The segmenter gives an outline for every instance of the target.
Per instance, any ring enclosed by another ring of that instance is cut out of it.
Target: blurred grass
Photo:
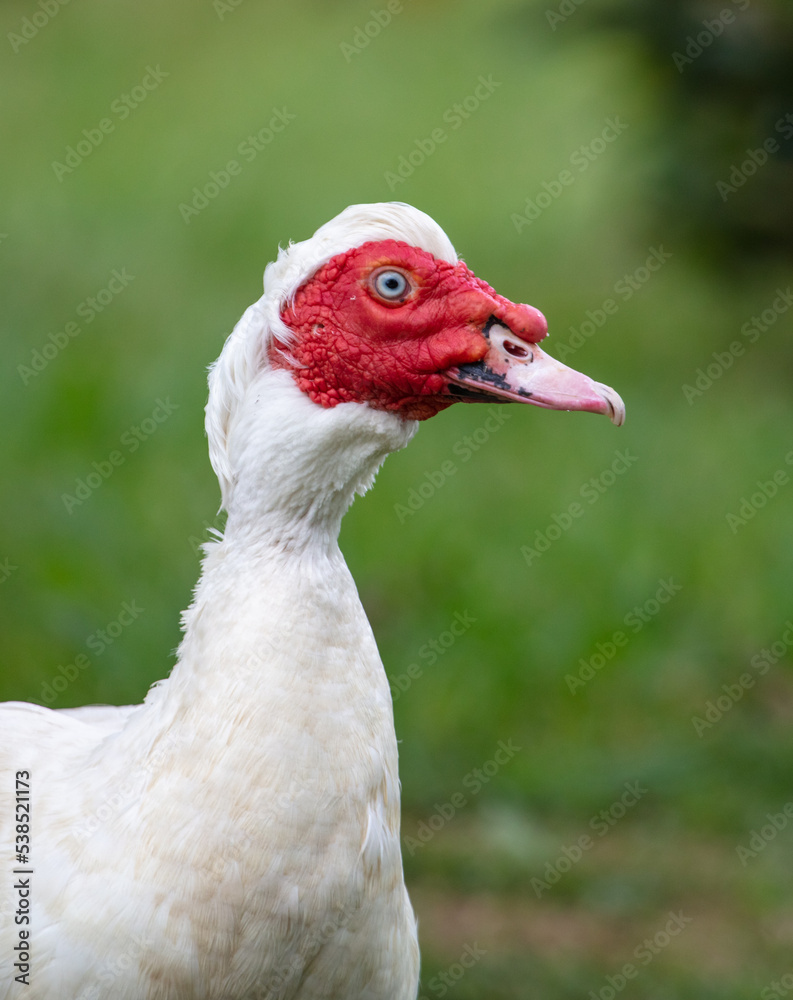
[[[681,392],[790,281],[781,257],[727,276],[649,210],[649,177],[666,150],[658,119],[664,84],[626,32],[549,31],[541,3],[410,3],[349,62],[340,47],[371,19],[370,4],[243,4],[220,18],[210,3],[109,5],[87,0],[67,7],[0,65],[4,135],[0,261],[4,365],[0,371],[2,564],[2,698],[35,700],[128,600],[146,609],[52,704],[134,701],[168,671],[198,567],[196,547],[216,519],[218,496],[203,437],[204,371],[243,308],[259,294],[262,268],[286,239],[301,239],[350,202],[399,198],[425,209],[441,223],[473,269],[507,296],[543,308],[558,346],[660,245],[673,256],[568,361],[623,393],[629,420],[620,431],[591,417],[518,409],[465,461],[464,440],[485,426],[486,409],[458,406],[426,424],[408,450],[389,458],[372,493],[356,503],[344,523],[342,541],[392,679],[417,662],[422,671],[396,701],[407,836],[412,836],[508,738],[522,748],[406,865],[424,937],[424,994],[442,996],[436,980],[476,938],[489,953],[448,990],[456,997],[575,997],[600,988],[674,909],[696,919],[636,980],[642,996],[720,998],[753,995],[788,971],[793,921],[787,828],[745,868],[734,851],[791,799],[793,689],[789,651],[701,738],[690,720],[748,669],[752,656],[780,639],[791,616],[791,483],[734,535],[725,516],[784,465],[791,446],[791,318],[785,313],[691,406]],[[530,881],[620,795],[625,781],[640,781],[649,792],[563,879],[538,901]],[[52,167],[152,65],[170,74],[72,174],[58,181]],[[518,233],[511,221],[616,114],[630,126],[531,226]],[[297,116],[188,226],[178,209],[271,118],[275,107]],[[43,371],[24,384],[17,370],[123,267],[136,277]],[[394,192],[384,177],[477,86],[481,74],[501,86]],[[160,397],[179,407],[86,501],[69,513],[61,499],[151,413]],[[671,576],[682,588],[583,688],[571,694],[565,681]],[[627,448],[637,461],[529,567],[520,552]],[[396,508],[449,458],[458,470],[414,513],[398,518]],[[476,622],[431,664],[420,650],[466,611]],[[2,11],[6,34],[36,7],[12,1]]]

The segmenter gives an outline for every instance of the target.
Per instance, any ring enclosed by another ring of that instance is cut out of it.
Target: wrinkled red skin
[[[287,350],[300,366],[295,369],[281,353],[284,345],[274,342],[269,355],[274,367],[291,369],[301,390],[322,407],[332,407],[343,401],[363,402],[377,409],[393,411],[408,419],[425,420],[456,401],[450,394],[446,372],[453,367],[482,359],[489,348],[482,329],[492,315],[525,342],[538,342],[548,333],[544,316],[532,307],[513,303],[499,295],[461,262],[453,265],[403,242],[391,240],[367,243],[332,258],[296,292],[293,303],[284,308],[280,316],[296,337]],[[401,302],[384,302],[373,289],[372,272],[389,265],[410,276],[414,289]]]

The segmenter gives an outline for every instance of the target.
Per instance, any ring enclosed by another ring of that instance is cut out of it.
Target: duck
[[[351,205],[304,241],[288,244],[264,270],[264,293],[240,318],[210,370],[205,422],[210,460],[219,482],[226,528],[205,545],[199,581],[182,622],[184,634],[170,676],[154,684],[141,705],[56,709],[17,701],[0,705],[1,842],[14,848],[13,868],[6,861],[0,934],[0,999],[52,1000],[415,1000],[419,981],[417,923],[404,883],[400,841],[400,786],[392,697],[375,640],[338,544],[341,520],[355,496],[368,490],[386,456],[408,445],[421,423],[456,403],[509,402],[606,415],[619,426],[626,410],[616,391],[556,361],[539,347],[548,325],[539,309],[505,299],[467,267],[434,219],[406,203]]]

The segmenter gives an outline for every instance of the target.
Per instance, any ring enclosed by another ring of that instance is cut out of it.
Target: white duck
[[[444,232],[425,214],[402,203],[351,206],[303,243],[291,245],[265,270],[264,296],[243,315],[211,371],[206,423],[210,454],[229,516],[223,539],[209,544],[175,668],[138,706],[60,710],[17,702],[0,706],[0,838],[4,846],[0,997],[30,1000],[330,1000],[413,1000],[417,991],[419,962],[415,919],[403,884],[396,740],[388,684],[368,622],[337,543],[341,518],[356,494],[367,490],[386,455],[407,445],[421,421],[458,400],[516,400],[551,408],[589,410],[622,422],[625,408],[615,392],[551,360],[535,345],[547,332],[538,310],[503,299],[460,262]],[[12,871],[14,775],[29,773],[32,817],[29,874]]]

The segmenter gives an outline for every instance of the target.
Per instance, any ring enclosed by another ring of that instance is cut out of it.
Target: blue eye
[[[373,285],[374,289],[378,296],[387,301],[395,301],[404,297],[409,290],[409,282],[402,272],[395,270],[383,270],[376,275]]]

